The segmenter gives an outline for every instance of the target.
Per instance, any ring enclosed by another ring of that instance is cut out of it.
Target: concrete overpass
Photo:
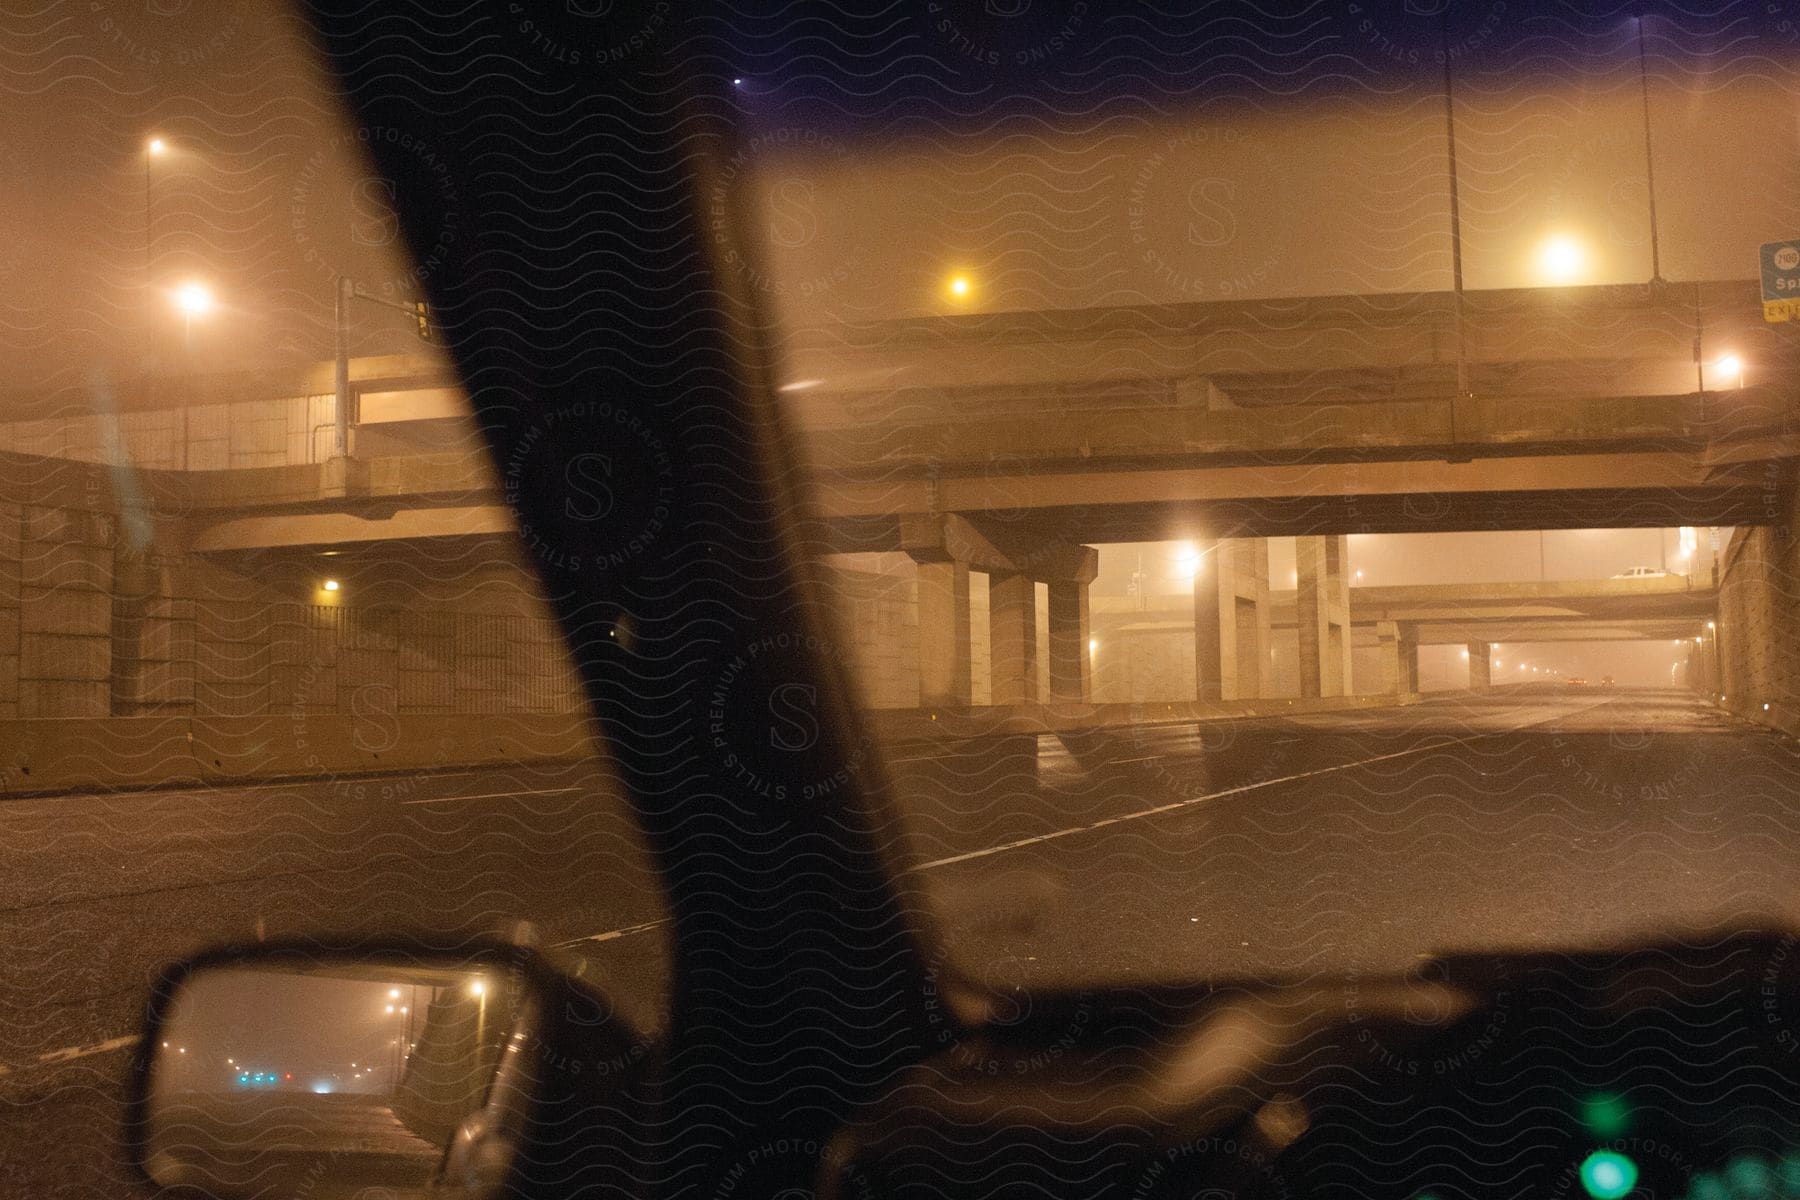
[[[1754,284],[1727,282],[1677,286],[1522,290],[1453,296],[1431,293],[960,316],[803,331],[787,344],[784,398],[794,406],[815,490],[810,534],[821,551],[903,551],[917,563],[921,705],[969,703],[968,572],[987,573],[996,698],[1016,704],[1036,699],[1034,587],[1049,587],[1050,699],[1079,702],[1090,696],[1088,587],[1097,542],[1189,538],[1222,551],[1195,597],[1201,699],[1263,695],[1267,681],[1238,663],[1255,663],[1286,600],[1268,591],[1266,537],[1296,535],[1300,566],[1292,619],[1301,635],[1303,697],[1342,694],[1358,626],[1392,626],[1392,638],[1511,638],[1528,618],[1548,635],[1554,622],[1528,614],[1359,617],[1351,611],[1344,533],[1466,529],[1764,524],[1783,511],[1800,442],[1786,398],[1800,378],[1800,351],[1763,324]],[[268,383],[301,395],[257,400],[252,380],[215,380],[120,397],[118,414],[94,417],[94,456],[138,464],[129,477],[71,475],[66,457],[21,451],[0,464],[0,489],[23,496],[57,488],[79,507],[103,490],[176,555],[510,534],[500,481],[475,446],[443,369],[417,360],[370,360],[352,370],[360,419],[351,459],[320,459],[322,370]],[[1659,613],[1577,611],[1563,629],[1654,636]],[[28,413],[3,445],[30,445]],[[1724,379],[1715,363],[1729,353],[1747,369]]]

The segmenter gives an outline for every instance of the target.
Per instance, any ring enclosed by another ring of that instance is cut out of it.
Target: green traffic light
[[[1600,1150],[1592,1153],[1582,1162],[1579,1171],[1581,1181],[1588,1194],[1596,1200],[1618,1200],[1631,1192],[1636,1185],[1639,1173],[1636,1164],[1627,1156],[1612,1151]]]

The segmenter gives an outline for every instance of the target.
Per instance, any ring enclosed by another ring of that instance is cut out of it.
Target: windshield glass
[[[0,17],[7,99],[0,120],[0,286],[0,933],[0,1195],[138,1195],[115,1148],[123,1075],[157,967],[211,945],[347,931],[464,930],[511,935],[524,920],[542,945],[568,947],[644,1028],[663,1021],[662,893],[612,775],[588,736],[586,703],[549,601],[571,582],[521,539],[510,501],[543,464],[492,460],[423,294],[470,232],[464,190],[442,146],[390,127],[353,121],[290,6],[80,1]],[[396,185],[370,164],[373,146],[395,148],[436,217],[409,253],[395,214]],[[366,1054],[395,1038],[394,1016],[369,1005],[343,1034]],[[209,1063],[221,1087],[239,1087],[227,1044]],[[306,1067],[351,1080],[356,1053]]]
[[[1191,18],[1078,4],[990,5],[978,16],[921,16],[891,63],[798,67],[746,57],[737,87],[762,261],[743,268],[781,330],[780,396],[799,435],[846,651],[956,950],[975,974],[1006,982],[1405,967],[1433,950],[1573,944],[1626,933],[1795,911],[1788,814],[1795,791],[1790,458],[1800,226],[1793,187],[1795,34],[1781,13],[1594,15],[1499,4],[1315,6],[1290,17],[1214,6]]]

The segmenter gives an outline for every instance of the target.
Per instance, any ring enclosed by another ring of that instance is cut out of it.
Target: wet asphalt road
[[[1035,778],[1020,754],[980,753],[953,760],[897,749],[894,775],[956,960],[992,984],[1113,981],[1253,971],[1296,975],[1403,967],[1429,951],[1469,947],[1573,945],[1680,924],[1800,918],[1800,757],[1793,742],[1670,693],[1540,689],[1349,713],[1137,729],[1040,744]],[[113,1144],[120,1074],[146,982],[158,964],[214,941],[325,929],[496,928],[527,918],[548,942],[570,942],[640,1019],[654,1024],[668,973],[654,876],[603,769],[552,764],[391,779],[0,801],[0,1107],[0,1195],[89,1196],[132,1194]]]

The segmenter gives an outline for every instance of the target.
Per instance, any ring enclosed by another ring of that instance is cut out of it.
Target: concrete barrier
[[[595,753],[584,716],[576,714],[526,714],[351,716],[292,713],[242,717],[131,717],[96,719],[20,719],[0,721],[0,795],[122,789],[305,778],[503,764],[508,762],[581,759]]]
[[[597,753],[585,717],[577,714],[347,715],[294,712],[264,715],[17,719],[0,720],[0,796],[311,778],[587,758]],[[1355,710],[1417,703],[1417,694],[1200,703],[1047,704],[943,710],[875,710],[865,715],[877,740],[899,758],[938,745],[1005,751],[1022,763],[1036,756],[1019,753],[1034,735]]]
[[[1268,698],[1237,701],[1197,702],[1189,701],[1092,704],[1056,703],[952,709],[908,709],[876,710],[866,715],[879,742],[902,744],[1037,734],[1057,734],[1087,730],[1192,723],[1210,720],[1265,718],[1418,704],[1422,696],[1414,692],[1404,695],[1339,696],[1315,698]]]

